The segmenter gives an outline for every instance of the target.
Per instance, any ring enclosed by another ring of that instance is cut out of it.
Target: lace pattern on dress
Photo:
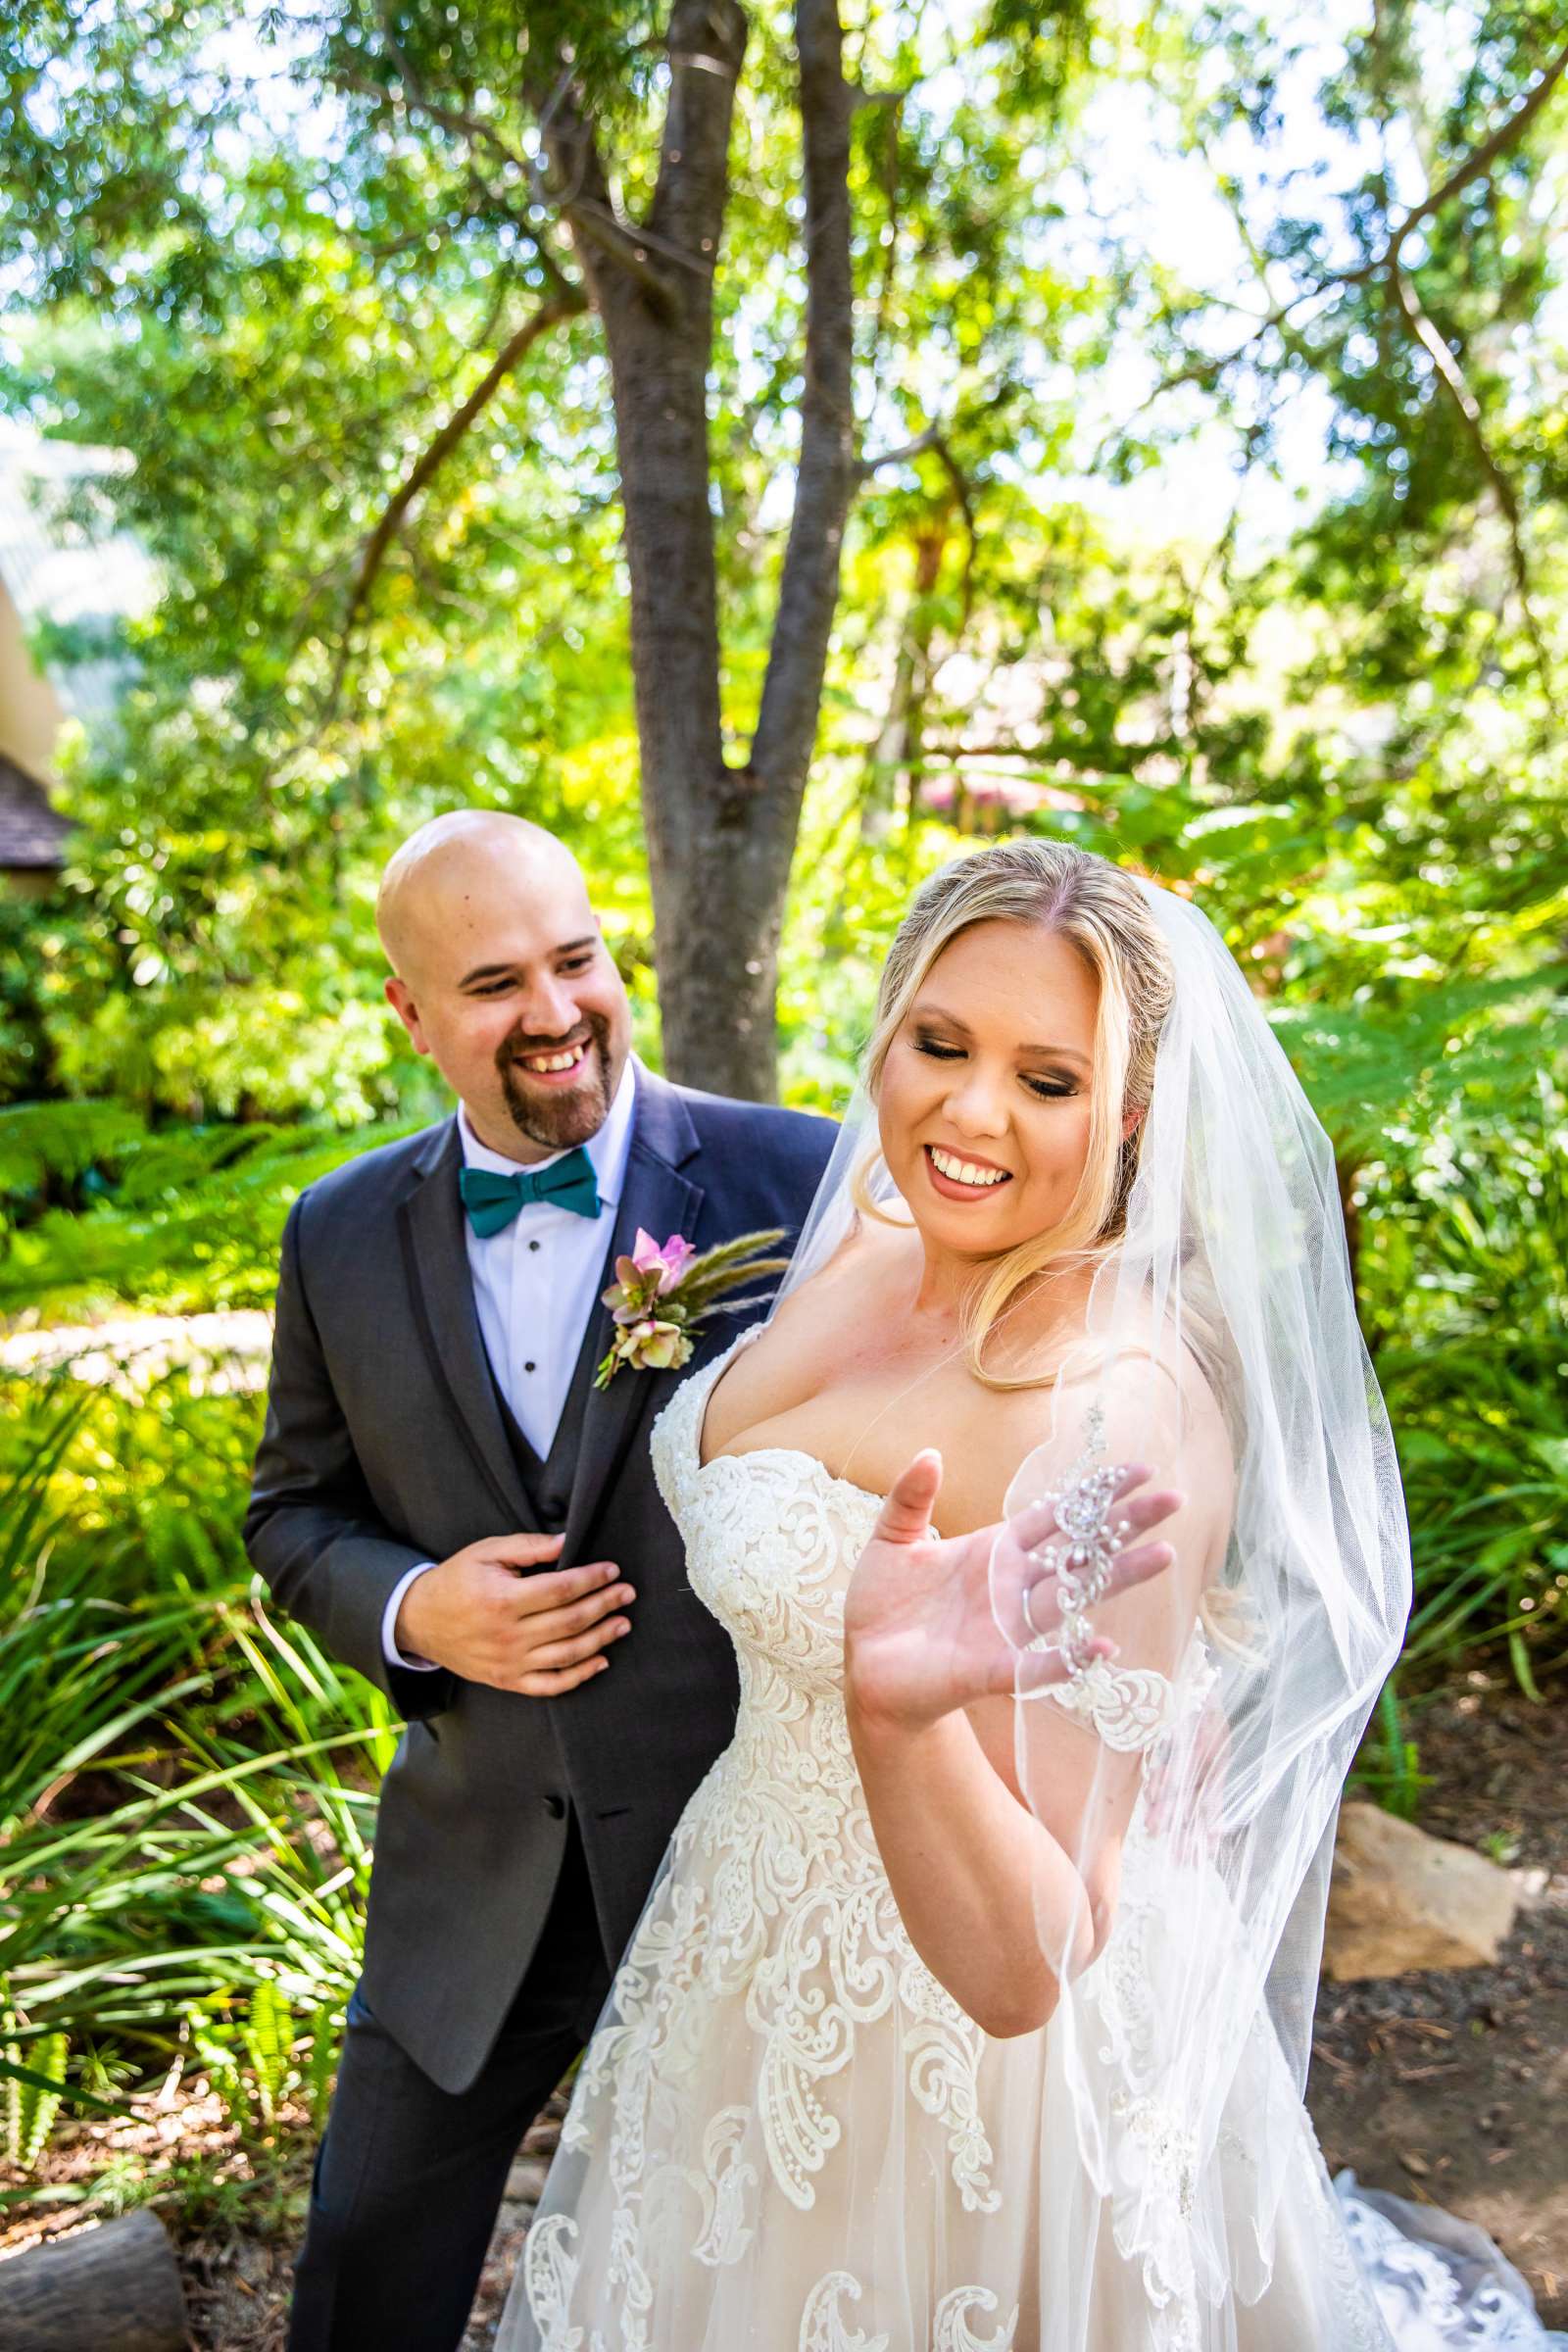
[[[1126,1753],[1147,1749],[1167,1727],[1174,1689],[1168,1677],[1150,1669],[1117,1669],[1102,1656],[1078,1671],[1070,1681],[1046,1687],[1041,1695],[1049,1696],[1065,1711],[1086,1721],[1107,1746]]]
[[[831,2099],[864,2030],[897,2014],[907,2098],[936,2127],[949,2180],[964,2212],[992,2214],[1002,2206],[977,2082],[986,2036],[920,1961],[908,1939],[878,1854],[850,1741],[842,1690],[843,1600],[849,1570],[870,1533],[882,1500],[795,1450],[765,1449],[700,1462],[701,1416],[727,1353],[679,1390],[655,1426],[652,1456],[660,1490],[686,1539],[690,1583],[735,1639],[742,1690],[735,1736],[689,1804],[672,1841],[669,1865],[618,1970],[607,2015],[583,2058],[562,2143],[603,2160],[614,2194],[609,2264],[616,2276],[623,2352],[652,2352],[647,2333],[657,2243],[668,2259],[671,2173],[663,2124],[701,2059],[716,2007],[742,2016],[754,2038],[751,2103],[727,2102],[708,2120],[677,2175],[695,2203],[696,2230],[680,2229],[681,2253],[714,2269],[738,2263],[755,2241],[765,2174],[797,2210],[809,2211],[843,2132]],[[548,2216],[528,2241],[525,2286],[546,2346],[598,2351],[571,2324],[575,2233]],[[849,2273],[831,2273],[810,2293],[801,2325],[801,2352],[875,2352],[887,2339],[862,2335],[846,2308],[861,2291]],[[965,2284],[942,2303],[939,2352],[1009,2352],[1011,2333],[976,2335],[965,2315],[998,2307],[986,2288]]]
[[[1348,2241],[1362,2278],[1369,2283],[1396,2345],[1409,2338],[1434,2348],[1453,2347],[1455,2352],[1520,2352],[1564,2339],[1544,2336],[1540,2320],[1483,2257],[1457,2252],[1451,2262],[1437,2244],[1416,2242],[1356,2190],[1353,2174],[1344,2174],[1335,2180],[1336,2202],[1343,2226],[1342,2242]]]

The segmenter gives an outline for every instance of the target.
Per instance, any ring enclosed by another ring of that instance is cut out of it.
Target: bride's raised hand
[[[1057,1529],[1054,1506],[1044,1501],[967,1536],[941,1540],[929,1525],[942,1482],[941,1454],[929,1448],[915,1457],[889,1492],[875,1528],[853,1572],[845,1606],[846,1685],[857,1711],[915,1730],[982,1697],[1043,1688],[1066,1678],[1068,1663],[1058,1648],[1034,1646],[1040,1637],[1052,1643],[1061,1623],[1055,1576],[1038,1555]],[[1113,1494],[1121,1542],[1103,1592],[1107,1598],[1167,1570],[1175,1555],[1169,1543],[1138,1541],[1179,1509],[1185,1497],[1171,1490],[1145,1491],[1152,1473],[1134,1463],[1118,1470]],[[1114,1654],[1111,1642],[1096,1639],[1092,1655]]]

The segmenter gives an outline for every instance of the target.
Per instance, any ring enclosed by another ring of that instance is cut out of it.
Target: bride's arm
[[[909,1939],[931,1973],[987,2034],[1001,2039],[1032,2032],[1048,2021],[1056,2003],[1057,1980],[1045,1958],[1036,1903],[1046,1902],[1082,1948],[1074,1948],[1079,1966],[1091,1956],[1092,1923],[1076,1869],[1056,1840],[1015,1797],[986,1754],[970,1718],[960,1707],[925,1725],[882,1713],[859,1695],[852,1679],[849,1690],[849,1726],[879,1850]]]
[[[1109,1752],[1069,1714],[1047,1700],[1019,1708],[1014,1690],[1065,1679],[1060,1652],[1027,1653],[1030,1630],[1050,1624],[1050,1580],[1031,1591],[1032,1623],[999,1627],[996,1612],[1010,1605],[993,1562],[996,1528],[943,1543],[928,1530],[942,1476],[939,1457],[922,1454],[896,1485],[852,1583],[846,1610],[846,1688],[850,1729],[878,1846],[909,1938],[933,1974],[987,2033],[1000,2037],[1031,2032],[1050,2019],[1059,1992],[1054,1961],[1077,1971],[1102,1943],[1113,1915],[1120,1844],[1140,1788],[1139,1755]],[[1130,1533],[1097,1620],[1147,1656],[1139,1626],[1192,1615],[1164,1572],[1180,1554],[1193,1558],[1196,1512],[1178,1493],[1149,1491],[1147,1470],[1127,1469],[1115,1508]],[[1054,1523],[1043,1509],[1038,1527],[1018,1519],[1013,1601],[1021,1611],[1035,1544]],[[1027,1771],[1033,1810],[1019,1798],[1014,1740]],[[1138,1589],[1158,1578],[1158,1603],[1140,1612]],[[1153,1528],[1177,1541],[1137,1542]]]

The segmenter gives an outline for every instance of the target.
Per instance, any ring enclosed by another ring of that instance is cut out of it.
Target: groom
[[[680,1541],[653,1481],[648,1429],[680,1375],[623,1368],[602,1394],[591,1383],[612,1329],[599,1296],[639,1227],[706,1249],[760,1226],[799,1229],[835,1138],[830,1122],[666,1085],[630,1055],[628,1002],[574,859],[555,837],[517,818],[469,810],[434,820],[389,861],[376,909],[392,1005],[460,1099],[455,1118],[342,1166],[295,1203],[283,1239],[270,1393],[245,1533],[249,1553],[280,1603],[389,1696],[408,1724],[381,1792],[365,1954],[298,2268],[289,2352],[451,2352],[463,2335],[511,2162],[522,2134],[586,2038],[682,1806],[732,1732],[737,1690],[730,1642],[685,1583]],[[708,1325],[698,1361],[727,1345],[746,1312]]]

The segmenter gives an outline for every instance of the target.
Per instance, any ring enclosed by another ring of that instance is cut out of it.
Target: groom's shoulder
[[[775,1172],[815,1183],[825,1167],[839,1132],[836,1122],[819,1114],[724,1097],[683,1087],[671,1088],[692,1121],[700,1152],[723,1156],[732,1165],[738,1153],[765,1155],[760,1162]]]

